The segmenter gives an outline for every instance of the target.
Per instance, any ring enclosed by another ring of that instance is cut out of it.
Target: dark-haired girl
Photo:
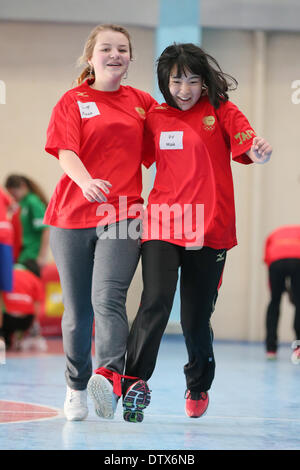
[[[156,160],[157,170],[153,189],[149,195],[147,213],[145,218],[142,251],[143,280],[144,286],[139,310],[132,327],[128,342],[126,375],[139,377],[146,381],[151,377],[156,363],[160,342],[170,316],[180,267],[181,324],[188,353],[188,363],[183,367],[186,378],[185,411],[188,416],[196,418],[205,414],[209,400],[208,392],[214,379],[215,367],[210,320],[215,304],[228,250],[237,244],[235,226],[235,214],[231,159],[240,163],[265,163],[271,156],[272,148],[264,138],[258,137],[245,116],[228,98],[228,90],[237,86],[236,80],[222,72],[216,60],[194,44],[175,44],[166,48],[158,60],[157,70],[159,87],[166,101],[162,106],[153,106],[146,118],[145,157],[149,166]],[[143,410],[132,397],[130,380],[124,383],[124,419],[130,421],[142,421]]]
[[[41,188],[32,179],[23,175],[13,174],[7,177],[5,184],[7,190],[20,206],[20,217],[22,229],[22,246],[18,258],[18,263],[23,263],[29,260],[35,263],[37,268],[41,268],[46,264],[49,244],[49,229],[43,222],[45,212],[48,202]]]

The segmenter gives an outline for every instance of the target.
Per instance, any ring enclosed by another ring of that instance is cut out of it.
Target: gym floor
[[[60,339],[48,339],[48,350],[44,353],[7,353],[4,364],[0,364],[0,449],[5,450],[214,450],[300,450],[300,400],[299,396],[300,374],[300,365],[295,365],[290,361],[291,351],[290,344],[280,345],[277,361],[266,361],[263,343],[215,342],[216,375],[210,394],[210,404],[205,416],[198,419],[187,418],[184,411],[184,399],[185,385],[183,366],[187,359],[183,338],[179,335],[166,335],[163,339],[155,372],[149,383],[152,393],[152,401],[146,411],[143,423],[138,424],[123,422],[122,407],[120,402],[114,419],[109,421],[98,418],[89,399],[89,414],[86,420],[81,422],[67,422],[63,414],[63,404],[65,395],[64,358]]]

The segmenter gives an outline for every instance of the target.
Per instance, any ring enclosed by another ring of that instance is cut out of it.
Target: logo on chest
[[[81,92],[77,91],[76,94],[77,94],[79,98],[80,97],[88,98],[89,96],[87,92]]]
[[[211,116],[207,116],[203,117],[202,121],[203,127],[205,131],[213,131],[215,128],[215,117],[210,115]]]
[[[170,131],[168,132],[161,132],[160,137],[159,145],[160,149],[165,150],[178,150],[183,149],[183,131]]]
[[[135,107],[136,112],[137,112],[142,119],[145,119],[146,117],[146,113],[144,109],[145,108],[139,107]]]

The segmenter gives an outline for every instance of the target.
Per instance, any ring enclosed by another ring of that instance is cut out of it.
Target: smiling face
[[[110,83],[116,83],[117,87],[128,68],[130,61],[130,48],[128,39],[123,33],[110,30],[104,30],[98,33],[94,48],[93,53],[88,62],[93,68],[95,72],[95,84],[105,89],[105,84]]]
[[[185,69],[179,77],[176,64],[172,69],[170,73],[169,84],[169,90],[178,108],[184,111],[191,109],[198,101],[201,95],[202,91],[203,81],[200,75],[196,75],[189,71],[190,70]]]

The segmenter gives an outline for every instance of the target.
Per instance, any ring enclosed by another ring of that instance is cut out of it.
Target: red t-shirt
[[[12,292],[3,293],[3,298],[5,310],[7,312],[19,316],[30,314],[34,314],[35,310],[34,305],[35,302],[42,302],[44,298],[44,290],[42,282],[38,277],[28,270],[20,268],[15,268],[13,272],[13,288]]]
[[[21,209],[19,206],[15,211],[12,216],[11,222],[13,230],[13,250],[14,260],[16,261],[18,258],[20,254],[22,247],[22,240],[23,232],[21,220]]]
[[[203,97],[191,110],[182,111],[164,104],[160,106],[153,106],[147,116],[145,130],[145,165],[149,167],[155,159],[157,167],[157,171],[153,189],[149,195],[143,240],[160,239],[183,246],[207,246],[217,249],[231,249],[236,243],[234,194],[231,167],[231,153],[234,160],[247,165],[252,162],[245,152],[251,148],[253,138],[256,134],[241,111],[230,101],[221,104],[218,111],[211,105],[207,97]],[[161,216],[157,217],[159,206],[167,217],[167,210],[159,205],[167,204],[169,208],[173,206],[174,210],[171,214],[171,225],[170,236],[163,236],[162,231],[168,225],[163,222]],[[177,229],[181,224],[183,228],[180,236]],[[200,211],[204,204],[204,216]]]
[[[13,227],[7,216],[8,207],[12,204],[12,200],[9,195],[0,188],[0,243],[7,245],[13,245]]]
[[[268,266],[272,263],[278,260],[286,258],[300,258],[300,226],[295,225],[286,226],[280,227],[272,232],[267,238],[265,244],[264,261]]]
[[[95,227],[99,224],[107,224],[113,219],[118,220],[135,217],[127,213],[132,205],[144,203],[141,197],[142,185],[142,172],[141,174],[143,132],[146,113],[155,101],[148,93],[136,89],[129,86],[120,86],[119,91],[109,92],[98,91],[91,88],[88,83],[84,83],[64,94],[55,107],[52,114],[47,133],[46,151],[58,158],[58,149],[67,149],[76,153],[83,163],[92,177],[109,181],[112,185],[105,204],[90,203],[83,195],[81,189],[65,173],[61,178],[51,199],[45,215],[44,223],[64,228],[82,228]],[[119,206],[119,196],[123,196],[122,204]],[[110,211],[108,219],[104,209]]]

